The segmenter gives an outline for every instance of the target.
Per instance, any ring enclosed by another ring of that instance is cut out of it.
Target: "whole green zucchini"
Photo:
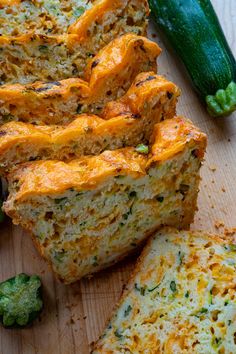
[[[202,99],[206,102],[209,113],[213,116],[220,116],[229,114],[236,109],[236,64],[235,59],[230,49],[210,0],[149,0],[152,15],[155,21],[184,63],[192,79],[195,88]]]

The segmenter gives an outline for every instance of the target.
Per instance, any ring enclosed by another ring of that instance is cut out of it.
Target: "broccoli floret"
[[[0,319],[4,327],[23,327],[29,324],[38,316],[42,309],[43,305],[41,294],[41,288],[42,286],[40,278],[36,275],[30,276],[22,273],[1,283],[0,284]]]

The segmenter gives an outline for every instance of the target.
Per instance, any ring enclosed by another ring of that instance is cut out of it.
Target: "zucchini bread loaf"
[[[235,267],[236,263],[236,245],[231,240],[201,232],[178,231],[174,229],[164,228],[152,237],[141,255],[134,272],[114,314],[106,329],[92,352],[94,354],[142,353],[151,354],[157,353],[164,354],[216,354],[231,354],[236,353],[235,335],[236,331],[236,295],[235,291],[236,281]]]
[[[106,102],[116,99],[125,93],[131,85],[137,74],[147,71],[156,71],[156,59],[162,50],[154,43],[145,38],[131,34],[127,34],[113,41],[99,52],[90,64],[88,64],[86,71],[86,81],[76,78],[72,78],[60,81],[52,82],[38,82],[34,84],[24,85],[18,84],[0,86],[0,124],[15,120],[36,124],[62,124],[67,123],[73,119],[76,114],[88,112],[97,114],[101,112]],[[134,85],[138,85],[137,81]]]
[[[4,205],[4,211],[12,218],[13,223],[21,225],[32,233],[33,239],[42,255],[48,260],[59,279],[66,283],[74,282],[84,276],[98,271],[116,262],[132,251],[146,238],[162,225],[169,225],[177,227],[188,227],[194,218],[199,181],[199,171],[205,150],[206,136],[184,118],[178,117],[158,123],[155,127],[152,139],[153,144],[148,154],[148,146],[140,144],[135,148],[128,147],[118,150],[104,152],[100,155],[80,158],[69,163],[54,161],[40,161],[23,164],[12,170],[8,178],[10,195]]]
[[[70,28],[70,33],[64,33],[56,35],[49,35],[28,31],[19,36],[10,36],[4,35],[0,36],[0,84],[15,83],[27,84],[38,80],[47,81],[56,81],[68,78],[82,76],[87,63],[96,55],[98,51],[115,38],[129,32],[141,35],[146,35],[146,16],[148,12],[147,0],[97,0],[92,8],[88,10],[81,16],[76,24]],[[18,19],[13,15],[14,20]]]
[[[105,150],[112,150],[128,146],[135,146],[140,143],[148,143],[153,129],[154,125],[162,120],[174,117],[179,90],[176,85],[166,80],[166,79],[151,72],[140,74],[131,88],[121,99],[113,102],[106,107],[103,114],[103,118],[93,115],[80,114],[75,118],[73,122],[65,126],[37,126],[30,124],[19,122],[11,122],[1,126],[0,133],[0,174],[6,174],[8,170],[17,164],[28,161],[46,159],[70,160],[83,155],[96,155]]]
[[[39,0],[35,1],[29,0],[0,0],[0,34],[8,36],[19,36],[28,32],[33,32],[43,34],[51,34],[55,35],[67,32],[69,26],[76,22],[81,15],[88,9],[92,7],[94,1],[86,0]]]

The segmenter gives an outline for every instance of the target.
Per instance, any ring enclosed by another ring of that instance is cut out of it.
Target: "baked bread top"
[[[206,143],[206,136],[189,121],[182,117],[175,118],[166,120],[156,125],[150,154],[139,154],[134,147],[129,147],[112,151],[106,151],[97,156],[82,157],[67,163],[53,160],[47,161],[39,161],[31,162],[20,165],[11,171],[7,179],[14,188],[14,200],[21,200],[33,195],[56,194],[62,193],[68,189],[72,188],[78,191],[85,189],[95,189],[100,184],[108,178],[117,174],[122,175],[122,174],[134,176],[145,175],[145,170],[149,168],[153,163],[160,162],[168,159],[170,155],[174,156],[183,151],[186,147],[190,148],[197,141],[199,145],[199,149],[193,153],[202,158],[204,154]],[[14,187],[17,182],[17,188]]]
[[[169,228],[165,228],[150,239],[139,260],[133,275],[128,284],[113,316],[100,340],[96,343],[93,354],[132,353],[195,354],[236,353],[235,333],[236,329],[236,309],[235,296],[236,276],[235,272],[236,260],[236,245],[228,238],[223,238],[203,232],[179,231]]]
[[[61,34],[41,33],[38,31],[28,31],[22,32],[19,28],[19,35],[12,36],[0,35],[0,84],[19,83],[24,84],[34,82],[38,80],[47,81],[56,81],[73,77],[82,77],[85,68],[87,64],[100,50],[114,39],[128,33],[133,33],[139,35],[146,35],[148,6],[146,0],[97,0],[94,4],[91,9],[87,10],[79,19],[75,24],[70,27],[69,34],[65,29]],[[17,17],[13,16],[13,20],[17,20]],[[34,28],[35,21],[32,21]]]
[[[76,114],[88,112],[97,114],[101,112],[107,102],[114,100],[123,95],[129,88],[138,73],[148,71],[156,71],[156,60],[161,51],[158,45],[144,37],[139,36],[132,34],[127,34],[116,39],[98,53],[87,66],[86,73],[86,81],[78,78],[70,78],[65,80],[50,82],[37,82],[33,84],[25,85],[17,84],[0,86],[0,124],[15,120],[37,124],[67,124]]]
[[[107,26],[112,19],[108,17],[118,15],[123,15],[123,25],[130,26],[130,31],[139,34],[145,34],[145,26],[141,29],[140,25],[146,21],[146,17],[149,12],[147,0],[136,0],[132,1],[128,0],[75,0],[32,0],[0,0],[0,34],[10,36],[19,36],[28,32],[49,35],[56,35],[66,33],[79,33],[81,38],[85,36],[89,39],[89,34],[88,30],[91,30],[96,21],[98,25],[103,22]],[[130,8],[129,18],[129,23],[126,22],[124,8],[132,2],[132,9]]]
[[[129,147],[112,151],[107,150],[96,156],[82,157],[68,163],[52,160],[26,163],[14,168],[8,177],[10,194],[4,205],[4,210],[12,219],[14,224],[18,224],[30,231],[41,254],[47,259],[58,278],[67,284],[105,268],[118,261],[137,247],[150,235],[163,225],[187,228],[193,220],[200,178],[199,171],[203,158],[207,138],[191,122],[179,117],[158,123],[156,130],[157,140],[153,140],[153,146],[139,145],[135,148]],[[174,136],[168,135],[172,130]]]
[[[153,73],[153,72],[139,74],[131,87],[128,91],[122,98],[107,105],[102,113],[102,118],[90,114],[82,114],[75,116],[72,122],[66,125],[62,125],[38,126],[26,123],[13,121],[1,126],[0,131],[0,174],[5,174],[15,165],[27,161],[56,159],[61,160],[70,160],[85,155],[96,155],[105,150],[113,150],[128,146],[135,146],[141,143],[148,143],[153,130],[154,125],[162,120],[174,117],[176,110],[176,105],[179,93],[178,87],[164,78]]]

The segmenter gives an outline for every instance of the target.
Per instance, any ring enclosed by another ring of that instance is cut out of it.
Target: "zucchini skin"
[[[149,0],[152,15],[156,23],[182,60],[189,73],[195,88],[199,95],[207,104],[209,113],[214,116],[227,115],[236,109],[235,83],[236,81],[236,61],[228,44],[210,0]],[[230,89],[226,90],[230,84]],[[217,93],[220,89],[220,95]]]

